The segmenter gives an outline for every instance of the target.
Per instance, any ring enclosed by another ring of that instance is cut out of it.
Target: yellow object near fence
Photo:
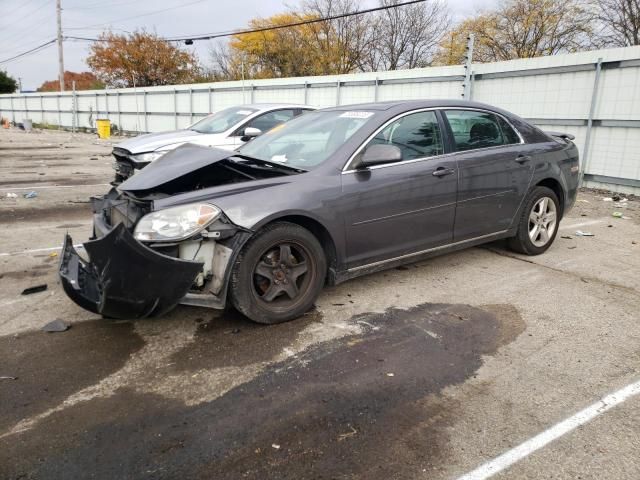
[[[110,120],[106,119],[97,119],[96,122],[97,127],[97,131],[99,138],[104,139],[110,139],[111,127]]]

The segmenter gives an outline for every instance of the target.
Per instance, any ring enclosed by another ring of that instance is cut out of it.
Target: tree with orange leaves
[[[69,71],[64,71],[64,78],[65,90],[71,90],[73,87],[73,83],[75,80],[75,90],[89,90],[104,89],[105,87],[104,83],[100,82],[92,72],[80,72],[80,73]],[[60,90],[60,84],[58,79],[54,80],[46,81],[36,90],[40,92],[54,92]]]
[[[111,32],[105,32],[99,37],[100,41],[94,43],[90,48],[91,53],[87,59],[87,63],[98,79],[111,87],[143,87],[161,85],[182,84],[194,81],[198,73],[198,65],[196,56],[179,48],[153,34],[141,30],[128,35],[118,35]]]

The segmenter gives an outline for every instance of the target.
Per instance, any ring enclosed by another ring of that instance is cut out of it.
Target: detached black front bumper
[[[59,274],[64,290],[73,301],[84,309],[112,318],[128,319],[162,315],[177,305],[187,293],[203,263],[181,260],[157,253],[134,239],[124,225],[118,224],[101,238],[83,244],[90,260],[83,260],[74,248],[71,237],[66,234],[59,267]]]

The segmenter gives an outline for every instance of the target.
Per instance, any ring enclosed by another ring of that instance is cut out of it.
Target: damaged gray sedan
[[[94,236],[84,246],[86,256],[78,254],[69,235],[65,240],[59,272],[65,293],[81,307],[109,318],[138,318],[161,315],[180,304],[223,309],[228,302],[253,321],[272,324],[296,318],[312,307],[324,284],[334,285],[353,277],[505,237],[514,250],[531,255],[543,253],[554,241],[561,218],[575,202],[578,182],[578,153],[570,134],[545,133],[512,114],[487,105],[461,101],[408,101],[344,106],[312,112],[283,124],[233,152],[187,144],[170,152],[100,198],[93,198]]]

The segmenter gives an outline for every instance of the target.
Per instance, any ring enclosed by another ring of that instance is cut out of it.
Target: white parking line
[[[111,184],[88,184],[84,185],[48,185],[42,186],[20,187],[8,187],[0,188],[0,191],[11,191],[34,190],[46,189],[69,188],[91,187],[104,186],[108,186]]]
[[[61,246],[57,247],[53,247],[34,249],[14,252],[10,252],[0,253],[0,257],[7,256],[26,255],[34,253],[46,252],[50,252],[54,251],[61,250]],[[77,244],[72,246],[77,249],[79,248],[83,248],[83,244]]]
[[[510,450],[472,471],[458,478],[458,480],[484,480],[493,476],[509,467],[562,436],[585,424],[614,407],[634,396],[640,394],[640,380],[606,396],[599,401]]]
[[[586,226],[594,225],[599,224],[604,222],[601,220],[589,220],[591,221],[586,221],[578,223],[566,225],[561,225],[558,230],[565,230],[578,228]]]

